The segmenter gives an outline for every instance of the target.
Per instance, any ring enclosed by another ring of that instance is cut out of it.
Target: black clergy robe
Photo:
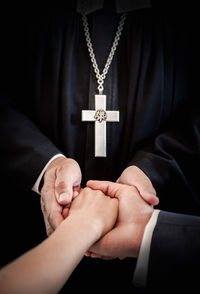
[[[23,242],[5,230],[3,255],[12,256],[12,250],[6,254],[6,240],[14,242],[18,252],[42,238],[44,227],[37,196],[29,194],[42,169],[52,156],[61,153],[76,160],[80,165],[83,177],[82,186],[90,179],[115,181],[127,166],[135,164],[147,174],[157,191],[161,209],[194,214],[199,214],[199,184],[198,175],[191,170],[191,166],[198,164],[199,158],[196,151],[199,147],[200,138],[193,125],[188,126],[185,119],[190,109],[196,102],[196,79],[194,73],[196,64],[195,35],[193,24],[185,22],[185,17],[190,11],[176,9],[175,5],[153,0],[150,8],[135,9],[128,11],[123,32],[104,84],[104,92],[107,96],[107,110],[120,110],[120,123],[107,123],[107,158],[94,158],[94,123],[81,122],[81,109],[94,109],[94,96],[97,92],[97,83],[86,46],[81,16],[76,10],[76,1],[71,1],[66,9],[55,7],[44,10],[33,7],[25,7],[26,14],[7,13],[2,22],[4,26],[1,59],[1,91],[0,130],[1,182],[4,206],[9,208],[9,217],[14,221],[22,240],[25,231],[22,227],[25,221],[31,227]],[[91,260],[85,257],[67,284],[66,289],[72,293],[81,286],[83,291],[101,289],[117,289],[123,286],[127,293],[132,292],[133,286],[131,282],[134,268],[134,260],[114,261]],[[102,10],[91,13],[88,17],[93,45],[100,71],[102,70],[111,47],[119,19],[119,14],[109,5]],[[184,133],[184,128],[191,127],[191,138],[186,137],[183,142],[179,140],[179,135],[172,129],[178,125],[183,127],[178,129]],[[179,160],[179,155],[187,144],[187,158]],[[6,209],[2,216],[7,217]]]

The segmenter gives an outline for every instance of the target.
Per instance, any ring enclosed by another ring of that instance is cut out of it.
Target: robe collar
[[[151,6],[151,1],[149,0],[115,0],[115,7],[116,13],[123,13],[135,10],[137,10],[145,8],[150,8]],[[77,12],[81,13],[82,14],[89,14],[101,9],[104,7],[104,0],[77,0]]]

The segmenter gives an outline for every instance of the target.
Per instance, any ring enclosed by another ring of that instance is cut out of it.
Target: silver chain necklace
[[[95,157],[107,157],[106,142],[106,122],[119,122],[119,111],[115,111],[111,110],[107,111],[106,108],[106,95],[103,94],[104,87],[103,86],[104,82],[114,55],[119,42],[120,38],[124,25],[126,14],[123,14],[121,17],[111,49],[103,70],[101,74],[98,67],[91,40],[87,18],[85,14],[83,14],[82,17],[83,24],[86,40],[87,45],[91,61],[96,75],[98,86],[99,94],[95,96],[95,110],[82,110],[82,122],[95,122]]]
[[[120,20],[116,33],[110,52],[104,67],[102,74],[101,75],[97,64],[96,59],[94,52],[93,47],[91,40],[88,23],[87,17],[84,13],[82,16],[83,24],[86,40],[87,45],[92,64],[96,75],[98,86],[99,94],[102,94],[103,92],[103,85],[111,63],[116,50],[118,44],[120,39],[121,34],[123,29],[126,16],[126,14],[123,14],[120,19]]]

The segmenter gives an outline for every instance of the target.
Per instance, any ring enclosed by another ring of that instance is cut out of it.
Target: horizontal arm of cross
[[[106,121],[111,122],[119,122],[119,111],[106,111],[107,117]]]
[[[82,121],[93,121],[93,123],[96,119],[95,120],[95,115],[96,111],[90,110],[82,110]],[[119,122],[119,111],[106,111],[107,116],[106,121],[109,122]]]
[[[95,111],[91,110],[82,110],[82,121],[95,121],[95,117],[94,119],[96,111],[94,110]]]

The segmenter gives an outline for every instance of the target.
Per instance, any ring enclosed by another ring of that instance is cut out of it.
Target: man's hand
[[[78,164],[75,160],[63,157],[59,157],[52,161],[48,167],[44,175],[44,183],[41,192],[41,206],[44,218],[47,233],[48,237],[64,219],[68,215],[69,207],[73,198],[77,196],[79,192],[82,177],[80,168]]]
[[[96,257],[100,258],[109,259],[118,257],[118,258],[122,259],[126,257],[137,257],[138,255],[142,240],[145,227],[149,220],[153,212],[153,207],[145,202],[140,196],[136,188],[132,186],[117,183],[102,181],[88,181],[87,186],[93,189],[101,190],[104,193],[109,196],[118,198],[119,202],[119,210],[118,219],[114,228],[109,232],[99,241],[90,248],[87,254],[92,257]]]
[[[156,196],[156,192],[151,182],[144,172],[136,166],[130,166],[124,170],[119,178],[118,177],[117,183],[119,183],[134,186],[138,191],[141,197],[147,202],[152,205],[156,205],[160,202],[159,201],[158,197]]]

